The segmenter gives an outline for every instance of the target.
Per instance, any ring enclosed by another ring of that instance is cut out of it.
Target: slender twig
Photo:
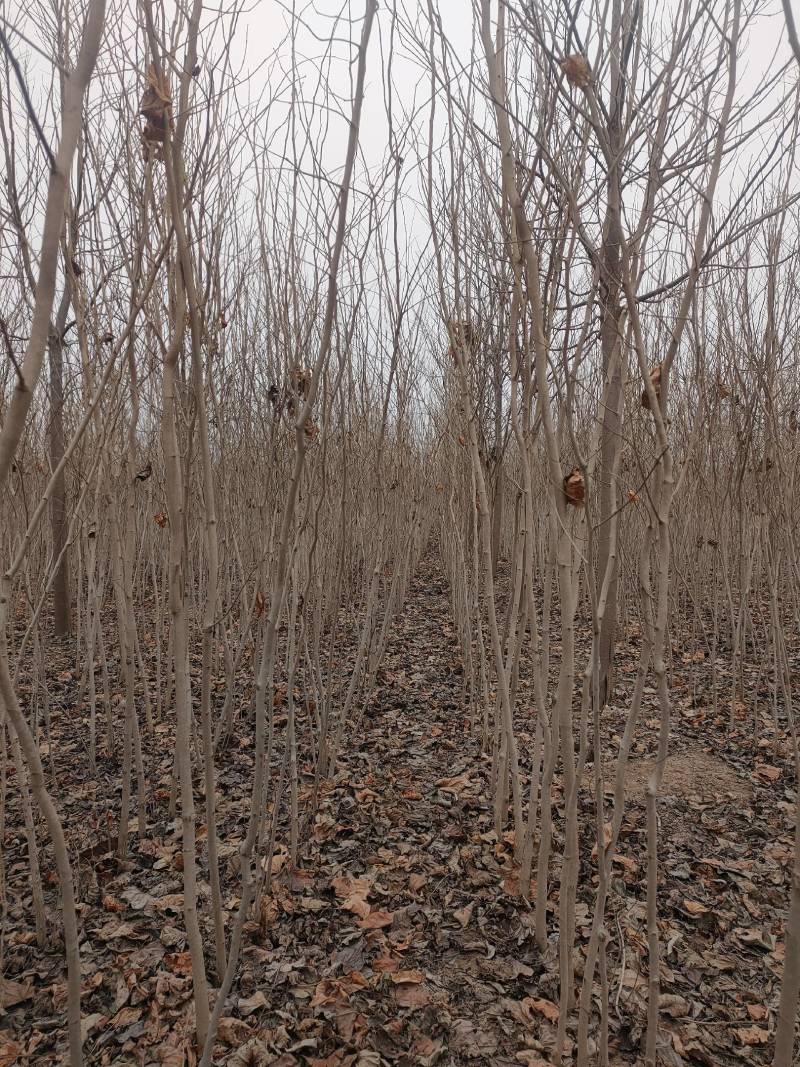
[[[37,135],[39,141],[47,157],[51,173],[55,171],[55,158],[34,109],[20,65],[13,53],[4,31],[0,28],[0,42],[14,70],[23,98],[28,115]]]

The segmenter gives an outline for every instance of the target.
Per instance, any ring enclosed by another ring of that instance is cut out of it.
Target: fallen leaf
[[[168,954],[164,957],[164,961],[169,969],[178,974],[191,974],[193,969],[192,966],[191,952],[187,950],[182,952]]]
[[[249,1027],[243,1020],[230,1016],[225,1016],[219,1019],[218,1032],[219,1039],[229,1046],[234,1047],[240,1046],[249,1035]]]
[[[751,1019],[758,1021],[767,1019],[768,1015],[768,1010],[765,1005],[757,1004],[747,1004],[747,1011]]]
[[[4,978],[0,978],[0,1008],[5,1009],[14,1005],[18,1004],[31,998],[34,992],[34,987],[27,983],[21,983],[12,981]]]
[[[710,913],[710,909],[701,903],[686,898],[683,902],[684,909],[689,915],[696,916]]]
[[[106,1016],[100,1013],[94,1013],[81,1018],[81,1040],[85,1042],[90,1032],[98,1026],[102,1022],[106,1021]]]
[[[248,998],[240,998],[237,1002],[237,1009],[241,1015],[248,1016],[260,1008],[267,1006],[268,1002],[266,997],[262,990],[257,990]]]
[[[764,781],[773,782],[777,781],[781,776],[782,773],[780,768],[769,765],[759,765],[756,769],[756,775]]]
[[[14,1067],[18,1060],[22,1055],[24,1050],[23,1046],[17,1042],[13,1040],[5,1038],[0,1038],[0,1067]]]
[[[121,1029],[129,1026],[138,1021],[141,1016],[142,1012],[139,1007],[129,1006],[124,1006],[109,1020],[109,1026],[114,1029]]]
[[[373,970],[378,972],[389,973],[398,969],[401,961],[398,958],[387,955],[382,955],[374,960],[372,964]]]
[[[374,910],[359,921],[358,926],[363,929],[379,929],[391,926],[394,920],[394,913],[384,911]]]
[[[128,903],[133,910],[142,910],[154,904],[154,898],[147,893],[135,887],[129,887],[120,894]]]
[[[743,1028],[737,1028],[735,1032],[740,1042],[746,1046],[754,1046],[768,1043],[769,1039],[769,1032],[757,1026]]]
[[[474,902],[466,905],[464,907],[453,912],[453,916],[462,928],[466,928],[470,921],[474,908]]]
[[[528,997],[523,999],[522,1004],[524,1009],[529,1012],[533,1010],[541,1014],[549,1021],[554,1023],[558,1021],[559,1015],[559,1009],[557,1005],[551,1001],[544,998],[538,998]]]
[[[470,785],[469,773],[464,773],[454,777],[445,778],[441,779],[436,782],[437,787],[444,792],[451,792],[455,795],[459,795],[466,787]]]
[[[398,970],[391,973],[391,981],[395,984],[418,984],[424,981],[424,976],[421,971],[412,969],[406,970]]]
[[[428,988],[424,985],[406,983],[397,986],[395,993],[395,998],[398,1005],[402,1007],[411,1008],[419,1008],[427,1006],[431,1000]]]
[[[116,920],[109,920],[97,933],[98,939],[102,941],[109,941],[124,938],[139,940],[144,940],[146,936],[138,932],[132,923],[124,922],[120,922]]]
[[[370,913],[371,907],[364,897],[356,895],[351,895],[343,902],[342,907],[356,915],[362,919],[366,918]]]

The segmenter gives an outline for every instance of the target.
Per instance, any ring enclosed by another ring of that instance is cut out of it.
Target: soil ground
[[[239,976],[225,1012],[213,1063],[231,1067],[443,1064],[536,1065],[550,1063],[559,1001],[555,941],[542,953],[533,939],[533,906],[520,897],[509,834],[496,837],[488,785],[491,763],[469,721],[448,592],[436,557],[427,556],[416,576],[379,673],[377,692],[333,777],[324,784],[320,809],[298,867],[290,870],[285,845],[275,847],[272,890],[262,897],[258,916],[246,926]],[[672,666],[673,736],[660,807],[663,1064],[723,1065],[768,1063],[774,1030],[791,868],[794,786],[787,738],[775,732],[765,693],[755,693],[749,707],[714,714],[701,667],[690,686],[680,655]],[[168,817],[172,743],[163,731],[144,741],[151,772],[147,835],[132,834],[129,859],[115,858],[118,766],[108,759],[91,778],[85,760],[87,728],[67,647],[48,654],[52,712],[49,786],[64,817],[79,886],[87,1065],[193,1065],[190,963],[182,927],[180,823]],[[9,765],[4,851],[5,880],[1,1001],[0,1066],[66,1063],[64,954],[58,939],[57,881],[47,838],[40,828],[42,871],[53,920],[52,944],[38,950],[32,924],[25,843],[13,770]],[[656,732],[654,693],[637,736],[627,785],[628,801],[608,907],[611,1062],[641,1064],[647,999],[644,794]],[[226,912],[233,916],[238,900],[237,851],[248,813],[253,753],[249,727],[239,734],[219,764],[219,822]],[[580,792],[583,831],[577,917],[579,975],[591,920],[594,875],[591,780]],[[622,730],[637,647],[635,636],[620,642],[618,696],[604,723],[609,761]],[[530,714],[519,713],[517,727],[523,770],[528,772],[534,727]],[[554,856],[560,856],[563,797],[557,781]],[[213,978],[213,938],[208,907],[202,908],[208,966]],[[558,867],[554,861],[550,884],[551,930],[556,928]],[[209,902],[202,826],[199,850],[202,901]]]

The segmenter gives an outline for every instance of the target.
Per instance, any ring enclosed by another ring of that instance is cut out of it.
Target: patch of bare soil
[[[751,783],[745,780],[725,761],[706,752],[695,752],[684,751],[673,754],[668,758],[660,789],[660,795],[685,798],[696,797],[703,799],[750,799],[753,792]],[[647,784],[654,767],[654,761],[646,759],[634,759],[629,761],[626,771],[626,796],[637,799],[642,798],[646,795]],[[614,772],[610,769],[609,777]]]

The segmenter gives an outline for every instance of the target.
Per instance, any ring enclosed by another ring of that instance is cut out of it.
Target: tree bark
[[[606,401],[602,411],[599,482],[600,499],[597,574],[600,582],[610,566],[607,603],[600,627],[599,649],[600,667],[600,706],[607,704],[613,691],[613,666],[617,619],[617,558],[613,555],[610,516],[618,510],[616,474],[622,439],[622,360],[615,358],[616,347],[620,342],[620,264],[622,239],[620,174],[621,118],[624,95],[624,77],[620,66],[623,16],[621,0],[614,0],[613,9],[612,40],[617,44],[611,48],[611,78],[608,135],[610,162],[607,178],[607,204],[600,257],[601,345],[604,387],[610,372]]]
[[[69,290],[65,288],[58,314],[48,336],[48,349],[50,380],[50,405],[49,454],[51,470],[57,472],[50,501],[50,519],[54,562],[59,560],[53,582],[53,629],[56,637],[65,637],[70,633],[72,624],[69,579],[68,551],[65,551],[68,535],[65,469],[58,469],[65,450],[63,354],[63,330],[70,301]]]

